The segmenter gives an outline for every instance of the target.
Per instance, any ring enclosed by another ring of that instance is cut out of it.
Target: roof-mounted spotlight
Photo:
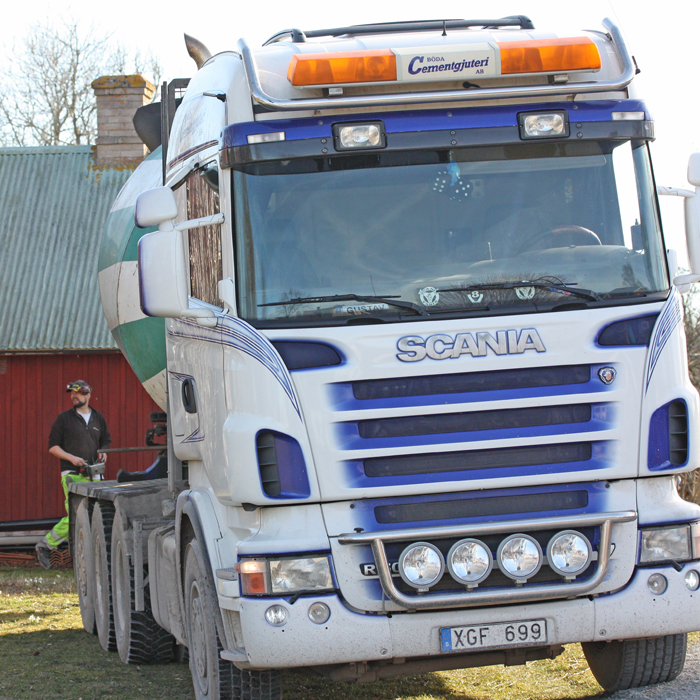
[[[343,123],[333,124],[334,143],[336,151],[384,148],[386,145],[386,136],[384,125],[380,120],[375,122],[355,123],[351,124]]]
[[[569,136],[569,129],[568,112],[563,111],[555,111],[536,113],[522,113],[518,114],[518,119],[521,139],[561,138],[565,138]]]

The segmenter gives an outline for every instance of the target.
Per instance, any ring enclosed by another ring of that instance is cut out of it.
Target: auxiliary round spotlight
[[[308,610],[308,616],[311,621],[316,624],[324,624],[330,617],[330,608],[325,603],[317,602],[311,605]]]
[[[265,620],[271,625],[275,627],[280,627],[286,624],[289,618],[289,614],[287,609],[284,606],[276,604],[269,607],[265,612]]]
[[[693,570],[689,570],[685,575],[685,584],[689,591],[696,591],[700,586],[700,575],[697,571]]]
[[[668,582],[665,576],[659,573],[653,573],[649,578],[647,583],[648,587],[652,594],[658,595],[662,595],[667,590]]]
[[[489,575],[493,566],[493,559],[490,549],[481,541],[474,539],[464,539],[455,543],[451,548],[447,557],[447,565],[450,573],[455,580],[469,587],[475,587]]]
[[[443,574],[445,566],[443,555],[434,545],[423,542],[418,542],[407,547],[400,555],[398,565],[400,575],[407,584],[417,589],[426,589],[438,582]]]
[[[538,572],[543,562],[543,557],[540,545],[533,537],[523,534],[516,534],[510,536],[500,543],[497,553],[497,559],[499,567],[506,576],[520,583],[524,582]]]
[[[592,547],[588,539],[582,534],[571,530],[560,532],[552,537],[547,546],[547,559],[550,567],[556,572],[565,577],[574,577],[587,569],[592,557]]]

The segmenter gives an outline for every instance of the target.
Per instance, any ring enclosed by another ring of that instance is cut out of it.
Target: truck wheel
[[[240,700],[281,700],[282,696],[281,675],[280,671],[274,669],[263,671],[251,671],[239,670],[234,667],[234,698],[240,698]]]
[[[116,641],[114,627],[111,592],[110,570],[111,548],[111,533],[114,514],[114,508],[110,502],[100,501],[94,505],[91,523],[91,544],[94,562],[94,581],[93,592],[94,610],[97,635],[101,645],[105,651],[116,651]]]
[[[95,634],[96,630],[91,575],[95,568],[91,543],[90,520],[88,507],[89,503],[87,499],[83,499],[77,509],[74,536],[74,552],[73,563],[78,595],[79,605],[84,629],[91,634]]]
[[[152,614],[147,566],[144,564],[144,611],[136,611],[134,566],[127,552],[127,544],[124,518],[121,512],[117,512],[112,531],[111,581],[113,594],[114,624],[117,650],[122,661],[129,664],[166,663],[172,659],[174,642],[172,635],[157,624]]]
[[[582,647],[590,668],[597,681],[605,690],[610,692],[666,682],[675,679],[683,669],[687,646],[687,634],[677,634],[644,639],[607,642],[593,642],[583,643]]]
[[[210,579],[206,574],[207,568],[200,546],[196,540],[192,540],[187,546],[185,553],[184,596],[189,655],[189,663],[196,700],[236,700],[239,696],[233,694],[233,675],[236,670],[231,662],[220,659],[220,653],[223,648],[216,629],[215,616],[217,603]]]
[[[198,542],[194,540],[188,544],[185,554],[184,592],[189,649],[189,663],[197,700],[282,700],[281,673],[277,670],[253,671],[239,670],[232,663],[221,659],[220,654],[223,648],[216,629],[215,616],[217,601],[210,576],[204,576],[208,569]]]

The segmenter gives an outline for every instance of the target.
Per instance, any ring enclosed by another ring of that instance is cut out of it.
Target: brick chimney
[[[101,76],[91,84],[96,97],[97,109],[98,135],[96,142],[95,163],[99,166],[137,166],[147,154],[147,148],[136,133],[132,120],[137,109],[150,102],[156,87],[140,75]]]

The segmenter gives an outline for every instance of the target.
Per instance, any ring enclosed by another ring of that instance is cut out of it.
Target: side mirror
[[[680,275],[674,278],[674,285],[684,292],[690,289],[689,285],[700,281],[700,189],[700,153],[693,153],[689,159],[687,174],[688,180],[695,190],[689,190],[671,187],[657,186],[657,192],[661,195],[670,195],[682,197],[684,201],[685,229],[689,263],[691,273]]]
[[[690,268],[695,275],[700,274],[700,193],[698,189],[700,185],[700,153],[693,153],[689,159],[687,175],[689,183],[695,187],[695,191],[692,195],[684,198],[684,205],[686,236]]]
[[[689,159],[687,174],[687,177],[690,184],[696,187],[700,187],[700,153],[692,153]]]
[[[160,230],[143,236],[139,241],[138,250],[140,301],[142,312],[148,316],[171,318],[194,318],[201,325],[214,327],[217,322],[214,312],[210,309],[191,307],[188,292],[188,269],[182,232],[192,228],[223,223],[224,217],[220,214],[184,222],[174,225],[173,220],[177,217],[178,209],[173,191],[168,187],[160,187],[143,193],[136,199],[135,222],[138,227],[143,228],[157,225]]]
[[[161,187],[144,192],[137,197],[135,208],[135,224],[142,229],[157,225],[162,230],[172,229],[172,225],[165,227],[161,225],[171,222],[177,217],[178,211],[177,203],[172,189],[168,187]]]
[[[183,311],[189,308],[187,273],[184,252],[184,246],[181,233],[173,228],[169,231],[160,231],[145,235],[139,240],[138,249],[140,300],[142,312],[149,316],[172,318],[180,318]]]

